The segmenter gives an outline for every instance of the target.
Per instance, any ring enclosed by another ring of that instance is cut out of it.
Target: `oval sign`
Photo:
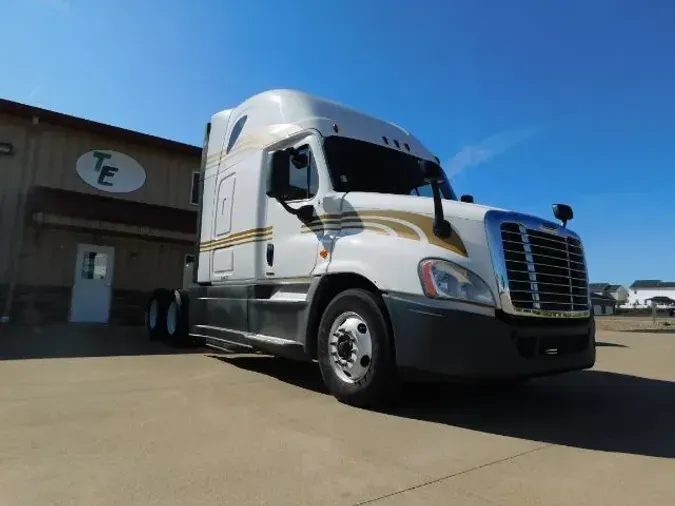
[[[146,172],[138,162],[126,154],[109,150],[93,150],[81,155],[76,162],[76,169],[78,174],[84,182],[93,187],[106,192],[115,193],[128,193],[137,190],[143,186],[146,180]]]

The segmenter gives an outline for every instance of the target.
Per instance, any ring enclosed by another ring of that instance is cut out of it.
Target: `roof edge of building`
[[[9,100],[0,98],[0,112],[11,116],[27,118],[37,117],[44,120],[48,123],[66,127],[83,129],[93,133],[112,136],[132,142],[147,144],[193,155],[201,155],[200,147],[140,132],[98,122],[78,117]]]
[[[646,289],[669,288],[675,288],[675,281],[647,280],[637,280],[628,288],[635,289]]]

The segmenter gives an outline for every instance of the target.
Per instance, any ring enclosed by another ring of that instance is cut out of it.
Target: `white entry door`
[[[114,263],[114,247],[80,244],[78,247],[70,314],[70,321],[75,322],[103,323],[108,322],[111,297]]]

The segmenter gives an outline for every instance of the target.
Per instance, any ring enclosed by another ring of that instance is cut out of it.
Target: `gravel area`
[[[658,316],[655,321],[650,317],[614,316],[598,316],[596,319],[596,327],[598,330],[619,331],[655,331],[667,333],[675,333],[675,318],[666,317],[662,316]]]

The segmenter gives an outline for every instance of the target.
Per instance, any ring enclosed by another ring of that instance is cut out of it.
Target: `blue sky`
[[[638,1],[608,0],[416,1],[306,1],[154,0],[0,0],[3,20],[0,41],[5,61],[0,72],[0,96],[14,100],[199,145],[205,122],[213,112],[236,104],[257,91],[279,87],[296,88],[335,99],[408,128],[443,160],[458,193],[472,193],[478,202],[548,216],[552,202],[564,202],[574,206],[576,217],[570,225],[584,238],[592,280],[630,284],[635,278],[675,279],[675,2],[667,0]]]

